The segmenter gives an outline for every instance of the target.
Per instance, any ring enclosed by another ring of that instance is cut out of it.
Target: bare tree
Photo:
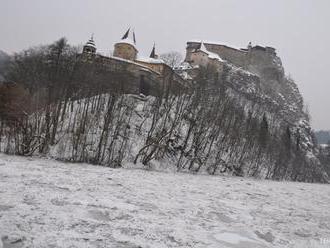
[[[182,63],[183,59],[183,55],[182,57],[181,53],[174,51],[166,53],[160,55],[160,58],[168,65],[172,68],[179,66]]]

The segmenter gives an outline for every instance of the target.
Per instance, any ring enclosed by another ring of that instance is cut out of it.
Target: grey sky
[[[130,25],[135,28],[140,53],[148,55],[155,40],[158,53],[176,50],[184,54],[186,41],[190,39],[199,39],[221,41],[238,46],[245,47],[250,40],[255,44],[266,44],[276,47],[287,72],[295,79],[309,107],[312,117],[312,124],[314,129],[330,129],[330,82],[329,78],[330,60],[330,28],[330,0],[172,0],[21,0],[0,0],[0,49],[10,53],[35,45],[49,43],[63,36],[67,37],[72,44],[83,44],[93,32],[99,51],[106,53],[113,49],[113,43],[119,39]]]

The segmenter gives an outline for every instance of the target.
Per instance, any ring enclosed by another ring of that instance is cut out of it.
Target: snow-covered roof
[[[137,50],[136,46],[133,40],[129,39],[130,38],[126,38],[119,41],[115,43],[118,44],[128,44],[132,46]]]
[[[127,63],[136,65],[140,67],[140,69],[143,69],[145,71],[149,71],[147,72],[153,73],[160,74],[160,73],[154,70],[153,70],[147,66],[131,60],[124,59],[119,57],[111,56],[110,57],[104,56],[104,58],[107,58],[119,61],[122,61]]]
[[[201,43],[203,42],[205,44],[209,44],[220,45],[225,46],[229,48],[230,48],[244,52],[242,49],[243,48],[233,46],[233,45],[225,43],[225,42],[209,41],[204,41],[197,39],[193,39],[195,40],[189,40],[188,43]]]
[[[173,69],[178,70],[186,70],[194,68],[187,62],[182,62],[182,63]]]
[[[149,57],[139,57],[135,60],[142,62],[153,64],[165,64],[164,60],[160,59],[151,58]]]
[[[91,37],[91,39],[89,39],[85,46],[89,46],[95,48],[96,48],[96,46],[94,41]]]
[[[201,46],[198,50],[203,52],[207,54],[210,59],[215,59],[221,62],[225,62],[224,61],[218,54],[211,52],[207,50],[204,44],[204,41],[203,43],[202,41]]]
[[[185,71],[180,72],[179,74],[183,79],[188,80],[192,80],[193,78]]]

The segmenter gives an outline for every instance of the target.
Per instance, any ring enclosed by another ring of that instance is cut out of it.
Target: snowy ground
[[[330,185],[297,183],[260,181],[250,179],[182,174],[174,174],[140,170],[114,169],[83,164],[71,164],[42,159],[0,155],[0,236],[2,241],[0,245],[6,248],[33,247],[132,247],[148,247],[152,248],[165,247],[257,248],[262,247],[330,247]]]

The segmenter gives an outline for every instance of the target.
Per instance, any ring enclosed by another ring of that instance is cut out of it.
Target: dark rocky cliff
[[[245,69],[238,68],[229,63],[227,65],[228,69],[226,73],[226,83],[230,92],[231,92],[239,104],[247,111],[251,111],[261,118],[265,114],[271,124],[270,128],[272,135],[276,136],[281,131],[287,128],[290,130],[290,138],[292,143],[303,155],[307,166],[313,167],[320,171],[326,179],[327,177],[323,167],[318,159],[318,151],[309,121],[309,116],[304,110],[304,101],[294,80],[286,76],[280,58],[275,55],[270,56],[266,54],[259,55],[250,60],[250,62]]]

